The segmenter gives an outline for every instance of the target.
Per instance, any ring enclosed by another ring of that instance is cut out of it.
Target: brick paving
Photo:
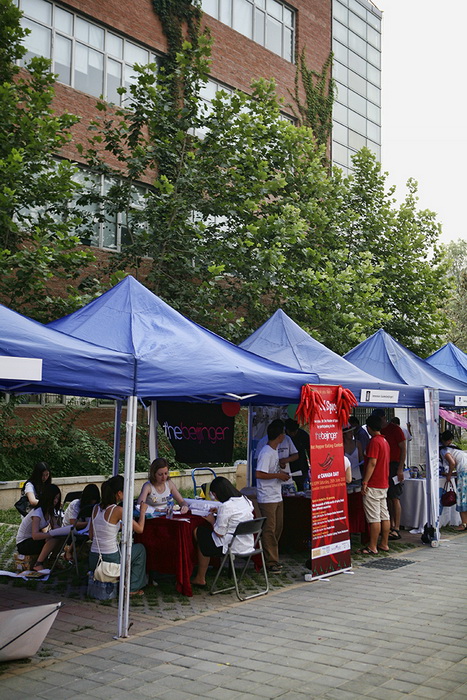
[[[43,645],[46,655],[33,658],[29,663],[15,662],[5,666],[0,679],[0,698],[19,697],[24,693],[30,698],[113,698],[184,700],[188,697],[227,700],[239,698],[267,698],[337,700],[360,698],[391,700],[409,697],[457,700],[467,699],[467,533],[451,537],[437,549],[422,547],[395,555],[414,563],[389,571],[356,565],[354,573],[332,576],[328,582],[296,582],[275,590],[267,596],[242,603],[229,596],[211,597],[204,592],[194,597],[199,612],[180,618],[165,619],[145,608],[131,610],[131,637],[125,640],[113,640],[116,626],[115,609],[81,600],[67,600]],[[2,607],[50,602],[52,596],[18,587],[0,586]]]

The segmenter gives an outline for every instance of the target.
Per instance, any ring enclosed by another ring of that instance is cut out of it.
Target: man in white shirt
[[[291,486],[294,482],[291,474],[295,474],[293,466],[289,466],[292,462],[297,462],[299,458],[299,453],[291,437],[290,437],[284,432],[282,441],[278,446],[277,450],[278,454],[280,467],[286,471],[288,475],[288,480],[283,483]],[[258,460],[261,451],[268,442],[268,434],[259,440],[255,453]],[[285,432],[285,422],[279,419],[275,419],[269,426],[276,425],[283,427],[282,428]],[[296,473],[296,474],[301,476],[301,471],[299,468]]]
[[[283,421],[274,421],[268,427],[268,440],[261,450],[258,455],[256,475],[257,483],[257,500],[262,516],[267,518],[263,529],[262,538],[267,568],[270,573],[281,573],[282,567],[279,563],[278,545],[283,526],[283,516],[282,483],[289,479],[289,474],[280,466],[278,448],[285,436]]]

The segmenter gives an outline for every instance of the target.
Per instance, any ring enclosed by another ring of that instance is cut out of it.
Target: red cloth
[[[181,521],[177,515],[170,521],[164,516],[146,520],[143,533],[135,535],[135,542],[140,542],[145,546],[147,558],[146,563],[146,570],[169,574],[176,574],[176,588],[178,592],[186,596],[192,596],[192,590],[190,580],[193,568],[197,562],[197,548],[193,536],[193,531],[199,526],[211,527],[202,516],[187,515],[179,517],[188,517],[191,522]]]
[[[376,458],[376,466],[368,482],[368,487],[377,488],[387,488],[389,476],[389,469],[390,447],[387,440],[381,435],[375,435],[370,441],[366,449],[364,464],[364,479],[366,474],[366,469],[369,459]]]
[[[405,436],[401,428],[394,423],[388,423],[386,427],[381,430],[381,434],[385,437],[390,447],[390,462],[400,462],[401,452],[400,443],[405,441]]]

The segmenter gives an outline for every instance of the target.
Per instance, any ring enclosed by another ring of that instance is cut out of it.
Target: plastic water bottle
[[[172,494],[170,494],[167,499],[167,512],[166,516],[168,520],[173,518],[174,500]]]
[[[310,490],[310,482],[308,478],[307,477],[304,481],[303,486],[304,493],[305,492]]]

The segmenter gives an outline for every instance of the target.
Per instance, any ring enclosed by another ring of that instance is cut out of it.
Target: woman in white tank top
[[[102,493],[101,504],[94,506],[90,529],[90,536],[92,543],[89,559],[89,565],[92,572],[96,567],[101,553],[103,561],[120,563],[120,552],[117,540],[117,536],[120,529],[123,510],[119,504],[123,498],[123,487],[124,481],[122,475],[117,475],[102,484],[101,489]],[[139,543],[132,546],[131,559],[130,594],[137,595],[142,594],[141,588],[147,584],[146,565],[146,551],[143,545]],[[147,505],[142,503],[138,521],[133,520],[133,532],[142,533],[144,528]]]
[[[167,461],[163,458],[157,458],[152,462],[149,473],[149,479],[143,486],[137,502],[139,504],[145,503],[162,511],[166,510],[169,496],[172,495],[174,501],[180,505],[182,514],[186,513],[189,509],[183,498],[169,477],[169,470]]]

